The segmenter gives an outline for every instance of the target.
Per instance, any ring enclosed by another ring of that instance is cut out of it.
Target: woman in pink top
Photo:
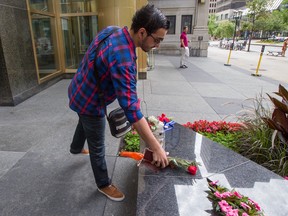
[[[187,64],[186,66],[188,60],[189,54],[188,41],[187,34],[188,30],[188,26],[184,26],[183,28],[183,32],[182,32],[180,37],[181,47],[181,55],[180,64],[180,68],[187,68]]]

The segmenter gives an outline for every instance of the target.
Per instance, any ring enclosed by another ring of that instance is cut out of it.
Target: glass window
[[[95,12],[97,11],[96,0],[62,0],[60,1],[61,13],[78,13],[91,12]]]
[[[176,16],[175,15],[173,16],[166,16],[167,20],[171,21],[170,22],[170,26],[168,31],[167,34],[175,34],[175,30]]]
[[[48,12],[53,12],[53,9],[52,0],[30,0],[30,8],[36,10]]]
[[[63,18],[61,20],[65,55],[65,62],[66,68],[73,69],[77,68],[85,53],[90,44],[96,35],[98,31],[98,25],[97,16],[76,16]]]
[[[180,32],[181,32],[183,31],[183,27],[186,26],[188,26],[188,30],[187,34],[191,34],[192,30],[192,15],[182,15],[181,23],[181,27]]]
[[[32,27],[34,38],[34,43],[35,45],[38,64],[39,74],[40,78],[42,78],[54,72],[58,69],[59,69],[59,63],[57,59],[57,56],[55,52],[56,41],[56,37],[55,28],[53,28],[55,21],[53,17],[37,14],[32,14]]]

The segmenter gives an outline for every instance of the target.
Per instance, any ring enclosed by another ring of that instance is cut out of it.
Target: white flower
[[[148,119],[149,122],[155,125],[157,125],[159,121],[155,116],[149,116]]]

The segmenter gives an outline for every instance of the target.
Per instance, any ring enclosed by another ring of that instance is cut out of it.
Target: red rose
[[[190,165],[187,170],[191,175],[195,175],[197,171],[197,166]]]

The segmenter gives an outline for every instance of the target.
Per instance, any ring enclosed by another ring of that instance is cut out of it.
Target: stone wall
[[[193,53],[197,53],[201,56],[207,57],[208,41],[209,39],[207,23],[208,21],[208,17],[209,1],[207,0],[202,3],[198,3],[198,0],[162,0],[149,0],[149,3],[153,4],[161,10],[166,16],[172,15],[176,15],[175,31],[175,35],[167,34],[164,41],[161,43],[160,48],[155,51],[155,53],[176,55],[180,54],[180,35],[182,31],[181,26],[181,15],[192,15],[192,30],[191,34],[188,34],[188,38],[191,42],[189,44],[190,49],[198,52],[191,52]],[[199,41],[199,36],[203,38],[203,40]]]
[[[2,0],[0,6],[0,48],[0,67],[1,71],[0,76],[0,105],[15,105],[28,97],[33,95],[30,90],[37,86],[38,86],[38,80],[35,65],[31,35],[30,31],[26,0]]]

